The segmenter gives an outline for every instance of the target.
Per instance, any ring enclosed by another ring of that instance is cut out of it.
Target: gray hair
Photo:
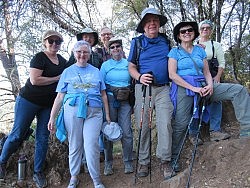
[[[76,42],[73,48],[73,52],[74,52],[78,51],[80,47],[84,46],[88,46],[87,47],[91,55],[91,50],[92,52],[90,44],[87,42],[83,40],[80,40]]]
[[[203,20],[203,21],[199,23],[199,28],[200,30],[203,24],[207,24],[210,25],[210,26],[213,31],[214,27],[213,23],[209,20]]]

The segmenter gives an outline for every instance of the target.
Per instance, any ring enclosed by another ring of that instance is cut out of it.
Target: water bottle
[[[26,169],[27,159],[25,155],[21,155],[19,158],[18,163],[18,180],[24,180],[25,178],[26,173]]]

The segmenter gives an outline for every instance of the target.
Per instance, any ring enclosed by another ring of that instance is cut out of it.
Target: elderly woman
[[[100,134],[101,127],[103,120],[103,113],[102,111],[103,103],[106,114],[107,121],[110,122],[107,96],[105,91],[106,87],[99,70],[93,66],[87,63],[91,54],[91,46],[85,41],[80,40],[76,43],[73,50],[75,58],[78,61],[63,72],[58,84],[58,86],[56,90],[58,93],[51,112],[48,128],[50,131],[54,132],[55,119],[62,105],[63,105],[64,115],[64,124],[68,136],[69,146],[69,163],[71,178],[68,188],[75,188],[80,181],[76,178],[80,172],[81,161],[83,153],[83,148],[85,151],[86,159],[90,175],[93,181],[95,188],[102,188],[105,186],[101,183],[100,176],[100,165],[99,161],[100,155],[98,143],[98,138]]]
[[[129,103],[129,87],[131,82],[131,78],[128,71],[128,61],[123,58],[122,40],[114,37],[109,40],[109,47],[112,58],[105,62],[103,64],[100,70],[102,74],[107,87],[108,100],[109,104],[110,115],[111,121],[116,122],[120,125],[123,132],[123,136],[121,140],[122,144],[123,154],[123,158],[125,169],[125,174],[132,173],[133,171],[132,160],[133,138],[132,128],[131,121],[131,115],[132,109]],[[113,142],[109,141],[105,139],[105,162],[104,175],[113,175],[113,154],[112,156],[113,148]],[[112,91],[116,88],[123,88],[127,89],[127,94],[125,98],[121,101],[116,98]]]
[[[174,28],[174,39],[179,45],[171,50],[168,55],[169,59],[169,75],[173,82],[171,88],[172,99],[175,109],[175,114],[173,124],[172,158],[176,158],[178,152],[181,144],[188,124],[191,118],[193,110],[192,108],[194,104],[194,96],[208,97],[211,102],[217,101],[230,100],[232,101],[237,119],[241,125],[241,137],[250,136],[250,98],[247,89],[238,84],[218,83],[214,83],[210,74],[208,64],[206,57],[207,57],[205,50],[201,47],[197,45],[193,45],[193,42],[199,35],[197,22],[179,22]],[[201,85],[203,81],[207,82],[205,86]]]
[[[47,187],[47,182],[43,172],[43,168],[46,157],[48,146],[49,131],[46,129],[50,113],[56,94],[55,90],[61,74],[65,68],[66,61],[58,52],[64,39],[61,34],[53,30],[49,30],[44,33],[42,41],[45,50],[36,54],[32,59],[30,63],[30,76],[27,80],[25,86],[21,88],[19,95],[16,100],[15,109],[15,116],[13,128],[3,146],[2,152],[0,156],[0,179],[5,178],[6,170],[6,164],[10,156],[19,148],[29,131],[31,124],[35,117],[37,118],[34,164],[34,174],[33,179],[36,183],[36,187]]]

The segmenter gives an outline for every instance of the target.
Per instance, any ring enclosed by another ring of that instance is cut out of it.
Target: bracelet
[[[140,82],[141,76],[144,74],[140,74],[139,78],[138,79],[139,83],[142,83]]]

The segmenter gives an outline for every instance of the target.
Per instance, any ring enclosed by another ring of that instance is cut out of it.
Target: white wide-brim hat
[[[104,135],[107,139],[108,140],[113,142],[118,141],[122,138],[122,130],[120,126],[119,126],[117,122],[110,122],[110,124],[109,124],[106,122],[104,122],[102,126],[102,131]]]

